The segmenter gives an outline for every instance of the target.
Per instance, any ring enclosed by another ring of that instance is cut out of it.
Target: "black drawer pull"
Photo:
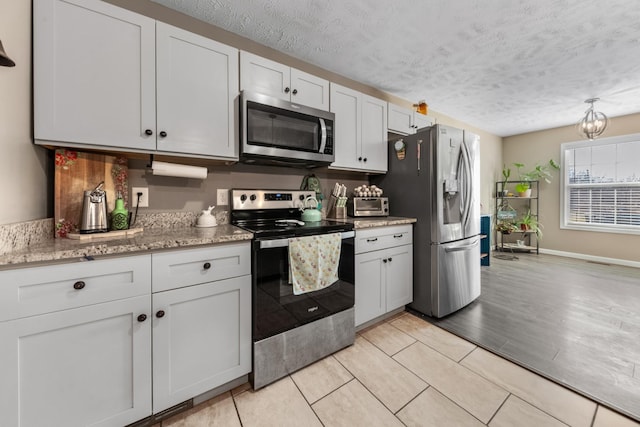
[[[393,235],[394,238],[402,238],[403,236],[403,234],[396,234],[398,235]]]
[[[381,260],[384,262],[382,263],[387,263],[388,260],[386,259]]]
[[[293,89],[292,94],[295,95],[298,93],[297,89]]]
[[[163,138],[167,136],[167,132],[163,131],[161,131],[159,135]]]
[[[156,317],[159,318],[160,318],[164,317],[165,313],[165,312],[166,311],[160,310],[156,313]]]
[[[388,261],[391,262],[392,260],[391,256],[389,259],[388,257]]]
[[[284,91],[285,93],[289,93],[290,92],[290,88],[289,87],[285,87]]]
[[[137,318],[138,321],[140,322],[144,322],[147,318],[146,314],[140,314]]]
[[[85,283],[84,281],[79,281],[75,283],[74,282],[73,288],[76,290],[80,290],[84,288],[86,284]]]
[[[204,263],[203,267],[206,271],[207,270],[211,268],[211,264],[209,262],[205,262],[207,263]]]
[[[375,242],[379,239],[377,237],[375,238],[368,239],[365,241],[370,242]]]
[[[149,136],[153,135],[153,131],[150,129],[146,129],[145,132],[146,135]]]

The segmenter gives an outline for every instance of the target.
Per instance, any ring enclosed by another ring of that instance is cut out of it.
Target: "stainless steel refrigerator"
[[[469,132],[443,125],[436,125],[421,130],[398,141],[389,143],[388,174],[370,179],[373,183],[384,190],[384,195],[389,197],[390,215],[418,218],[414,230],[414,295],[410,308],[432,317],[442,317],[454,312],[470,303],[480,295],[480,255],[479,154],[479,137]]]

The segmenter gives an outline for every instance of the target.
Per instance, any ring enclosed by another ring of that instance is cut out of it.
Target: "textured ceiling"
[[[611,117],[640,112],[640,3],[636,0],[456,0],[152,0],[158,3],[192,16],[307,62],[414,102],[424,98],[431,109],[501,136],[506,136],[577,123],[588,107],[583,100],[593,97],[601,97],[595,108]]]

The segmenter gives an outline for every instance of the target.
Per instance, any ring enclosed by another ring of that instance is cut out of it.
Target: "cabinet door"
[[[386,250],[386,312],[394,310],[412,302],[413,298],[413,245],[406,245]]]
[[[415,133],[415,129],[413,127],[413,110],[405,108],[390,103],[388,106],[388,130],[391,132],[397,133],[405,135]]]
[[[157,150],[163,151],[233,158],[237,157],[235,115],[236,109],[234,105],[238,95],[238,50],[212,40],[166,24],[157,22]]]
[[[24,427],[57,426],[104,426],[125,425],[151,415],[151,320],[138,321],[140,314],[150,315],[150,296],[137,297],[0,323],[0,376],[2,383],[0,390],[0,411],[3,425]]]
[[[385,313],[386,303],[385,299],[384,280],[385,269],[382,261],[386,251],[374,251],[355,256],[355,324],[358,326]]]
[[[362,95],[362,152],[363,160],[361,167],[365,170],[376,172],[386,172],[388,159],[387,154],[387,102],[381,100],[367,95]]]
[[[40,0],[33,3],[34,85],[34,138],[38,140],[151,150],[156,148],[155,75],[155,24],[154,20],[98,0]],[[144,134],[147,129],[152,136]]]
[[[435,121],[433,117],[416,112],[413,112],[414,124],[414,132],[420,129],[427,127],[429,127],[435,124]]]
[[[332,168],[347,169],[360,169],[362,161],[361,145],[362,137],[361,133],[362,123],[361,118],[362,98],[360,93],[351,89],[336,84],[330,83],[330,111],[335,114],[334,134],[335,160],[331,165]]]
[[[248,275],[200,285],[153,294],[153,409],[157,412],[249,373],[251,368],[251,279]]]
[[[329,81],[293,68],[291,70],[291,101],[300,104],[327,111],[329,110]]]
[[[258,56],[245,51],[240,51],[240,89],[253,91],[288,101],[290,100],[290,67],[284,65]]]

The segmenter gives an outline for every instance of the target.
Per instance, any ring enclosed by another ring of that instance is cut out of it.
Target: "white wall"
[[[36,219],[47,218],[49,201],[47,199],[49,181],[47,175],[48,163],[46,149],[34,146],[32,136],[31,75],[31,1],[23,0],[1,0],[0,5],[0,38],[9,57],[17,63],[15,67],[0,67],[0,200],[3,204],[0,208],[0,225]]]

